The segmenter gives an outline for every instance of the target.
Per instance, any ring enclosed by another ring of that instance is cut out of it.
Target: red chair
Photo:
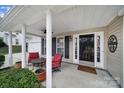
[[[59,69],[61,66],[62,56],[59,54],[55,54],[52,59],[52,69],[54,70],[58,70],[56,69],[61,70]]]
[[[35,59],[39,58],[39,53],[37,52],[29,52],[28,61],[30,64],[32,60]]]

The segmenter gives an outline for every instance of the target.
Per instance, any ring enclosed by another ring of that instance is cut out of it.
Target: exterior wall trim
[[[58,36],[67,35],[72,35],[79,34],[83,34],[91,32],[105,31],[107,30],[107,26],[103,26],[105,27],[99,27],[87,29],[85,29],[74,31],[70,31],[66,32],[66,31],[60,33],[56,33],[52,35],[54,36]]]

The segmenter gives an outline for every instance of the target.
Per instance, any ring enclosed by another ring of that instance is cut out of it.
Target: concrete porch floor
[[[65,62],[62,63],[61,72],[59,71],[53,72],[53,88],[117,88],[119,87],[116,83],[108,74],[106,71],[100,70],[97,69],[97,75],[81,71],[77,70],[77,65],[70,64],[68,63],[63,63]],[[46,81],[43,81],[42,84],[44,87],[46,83]]]

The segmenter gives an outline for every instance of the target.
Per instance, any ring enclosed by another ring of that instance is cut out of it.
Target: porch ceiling
[[[49,9],[52,11],[53,21],[53,31],[57,33],[62,32],[70,31],[74,31],[82,29],[86,29],[90,28],[101,27],[108,25],[112,19],[119,15],[118,14],[118,12],[122,9],[120,8],[124,8],[124,6],[103,6],[102,5],[96,6],[98,5],[92,6],[82,6],[84,5],[78,6],[74,6],[66,5],[68,6],[56,5],[51,5],[53,6],[47,5],[43,5],[39,6],[16,6],[13,10],[5,19],[1,20],[0,25],[0,31],[20,31],[21,25],[21,24],[25,24],[27,25],[27,29],[29,33],[39,34],[43,34],[41,30],[45,29],[45,12],[48,8]]]

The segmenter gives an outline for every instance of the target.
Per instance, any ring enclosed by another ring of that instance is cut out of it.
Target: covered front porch
[[[1,20],[1,30],[9,32],[9,59],[8,57],[9,66],[13,66],[12,43],[12,32],[17,32],[22,33],[22,55],[21,53],[22,68],[28,67],[28,62],[27,57],[28,52],[38,52],[41,57],[46,57],[46,81],[42,82],[47,88],[56,87],[119,87],[123,85],[123,71],[123,67],[119,68],[119,67],[123,63],[122,55],[120,55],[120,60],[117,58],[115,64],[119,65],[116,67],[120,70],[118,71],[113,70],[114,66],[111,64],[112,56],[108,49],[108,39],[111,34],[117,34],[117,38],[122,33],[123,27],[123,6],[14,6],[10,13],[9,13],[5,19]],[[52,55],[57,53],[61,53],[63,57],[62,62],[61,72],[52,73]],[[97,71],[97,75],[92,74],[85,72],[77,70],[77,65],[82,64],[88,66],[95,67]],[[80,42],[86,37],[93,43],[92,45],[88,44],[90,48],[88,51],[92,52],[86,56],[82,56],[84,55],[84,51],[82,47],[86,48],[87,45],[83,46],[85,44]],[[26,36],[31,36],[32,38],[31,40],[27,41],[28,45],[28,51],[26,55]],[[113,79],[119,78],[116,83]],[[119,40],[120,44],[123,34]],[[119,49],[123,48],[119,44]],[[115,58],[119,55],[114,54]],[[105,14],[106,9],[109,11]],[[118,27],[118,29],[114,29],[114,27]],[[108,74],[110,71],[111,75]],[[116,63],[118,61],[120,64]],[[111,77],[112,74],[114,78]],[[119,32],[119,34],[115,32]],[[100,48],[100,50],[97,49]]]

